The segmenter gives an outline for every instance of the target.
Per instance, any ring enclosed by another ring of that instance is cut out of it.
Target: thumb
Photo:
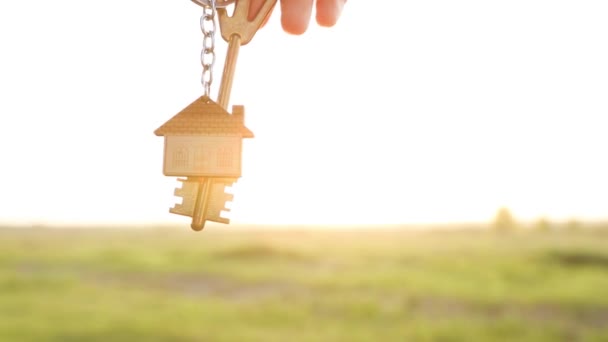
[[[251,0],[248,14],[249,12],[248,18],[249,20],[253,20],[257,15],[263,6],[266,0]],[[261,27],[264,27],[268,21],[274,9],[274,7],[273,7],[264,20]]]

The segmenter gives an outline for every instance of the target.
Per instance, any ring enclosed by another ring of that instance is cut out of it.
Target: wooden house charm
[[[241,175],[241,160],[242,138],[253,138],[253,133],[244,126],[244,106],[233,106],[233,113],[231,114],[207,97],[203,96],[196,100],[156,130],[155,135],[165,137],[164,163],[163,171],[166,176],[238,177]]]
[[[183,198],[182,204],[178,204],[169,212],[193,217],[192,229],[201,230],[206,220],[229,223],[227,219],[220,217],[220,211],[226,211],[224,200],[231,200],[231,195],[224,194],[224,186],[229,186],[241,176],[242,138],[253,138],[253,133],[244,126],[244,106],[232,106],[232,115],[208,97],[202,96],[185,108],[155,131],[156,136],[165,136],[163,172],[166,176],[187,177],[179,180],[182,184],[182,188],[176,189],[175,195]]]

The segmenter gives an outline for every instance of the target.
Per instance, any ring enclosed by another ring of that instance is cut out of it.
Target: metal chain
[[[216,24],[215,20],[216,14],[216,0],[209,0],[208,3],[201,4],[203,8],[203,13],[200,19],[200,25],[203,36],[203,46],[200,57],[203,70],[202,71],[201,82],[204,89],[205,96],[210,97],[210,92],[213,79],[213,69],[216,57],[214,49],[215,47],[215,38]]]

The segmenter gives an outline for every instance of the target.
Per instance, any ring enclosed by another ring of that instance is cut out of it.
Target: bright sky
[[[231,103],[246,105],[246,124],[257,136],[245,141],[243,175],[235,189],[232,217],[234,223],[397,223],[489,220],[500,206],[508,206],[518,218],[608,218],[608,1],[527,0],[501,1],[475,0],[370,1],[350,0],[337,27],[330,29],[314,26],[303,36],[288,36],[279,29],[278,12],[251,43],[241,49]],[[201,95],[199,55],[203,40],[198,25],[201,10],[190,1],[107,0],[103,1],[32,0],[0,2],[0,222],[37,223],[120,222],[189,224],[188,218],[169,214],[177,181],[162,175],[163,141],[152,131]],[[218,40],[217,81],[221,72],[226,43]]]

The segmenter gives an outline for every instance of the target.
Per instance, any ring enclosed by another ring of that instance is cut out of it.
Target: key
[[[218,8],[217,10],[222,38],[229,43],[218,96],[218,104],[226,109],[229,103],[230,95],[240,46],[249,43],[263,23],[278,0],[267,0],[264,4],[253,20],[248,19],[249,14],[250,0],[238,0],[235,4],[234,10],[232,16],[228,16],[226,8]]]

